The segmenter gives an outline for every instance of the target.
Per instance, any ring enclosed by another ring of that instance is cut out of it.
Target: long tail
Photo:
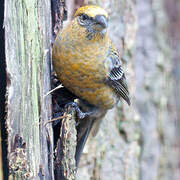
[[[90,120],[90,122],[87,122],[85,126],[87,127],[82,127],[82,126],[78,128],[77,133],[79,134],[78,137],[79,137],[77,143],[75,158],[76,162],[76,167],[78,167],[82,153],[87,140],[89,135],[94,123],[95,119],[91,119],[93,120]],[[86,128],[86,129],[82,136],[80,136],[82,129],[82,128]]]
[[[83,150],[89,135],[91,133],[92,136],[94,136],[97,134],[101,121],[105,115],[106,114],[106,110],[103,110],[96,107],[88,104],[86,101],[82,100],[80,100],[79,103],[79,105],[82,111],[85,112],[91,112],[90,115],[89,115],[83,119],[79,119],[78,121],[77,132],[77,144],[75,157],[76,161],[76,167],[78,167]]]

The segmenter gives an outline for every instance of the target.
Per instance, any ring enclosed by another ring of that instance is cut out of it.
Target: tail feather
[[[103,110],[93,106],[92,105],[90,106],[85,102],[84,101],[80,101],[80,106],[84,113],[85,112],[93,112],[92,114],[88,116],[83,119],[79,119],[78,121],[77,132],[77,144],[75,157],[76,161],[76,166],[78,167],[83,150],[87,140],[90,133],[94,136],[96,135],[100,126],[100,124],[102,120],[106,113],[106,110]]]
[[[82,153],[87,140],[92,128],[94,123],[94,119],[93,119],[88,123],[88,127],[87,127],[86,128],[86,129],[82,136],[78,138],[76,150],[75,157],[76,163],[76,167],[78,167]],[[86,127],[87,125],[86,123]]]

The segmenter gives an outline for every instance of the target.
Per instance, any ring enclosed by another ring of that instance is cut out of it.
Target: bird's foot
[[[86,112],[82,112],[79,107],[78,103],[74,102],[71,102],[67,104],[66,103],[65,108],[66,108],[70,106],[76,111],[77,115],[78,118],[81,119],[82,119],[93,114],[93,111]]]
[[[69,102],[71,103],[67,103],[64,108],[67,109],[65,108],[72,107],[76,112],[77,116],[79,119],[83,119],[88,116],[92,115],[94,112],[95,111],[83,112],[81,111],[79,107],[78,103],[74,102]],[[65,115],[64,116],[64,112],[61,108],[58,113],[57,111],[53,116],[52,119],[48,120],[44,125],[46,126],[48,123],[53,122],[53,126],[55,126],[60,123],[62,119],[68,116],[67,114]],[[77,124],[78,126],[78,123]]]

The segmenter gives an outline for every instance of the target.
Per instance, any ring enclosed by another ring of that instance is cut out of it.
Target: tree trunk
[[[6,0],[5,3],[5,15],[4,19],[5,35],[5,50],[7,70],[7,100],[6,104],[7,116],[8,146],[9,172],[9,178],[22,179],[43,179],[53,179],[53,149],[52,129],[50,124],[44,127],[44,123],[51,118],[51,96],[44,97],[50,89],[50,77],[51,41],[52,35],[51,28],[51,8],[49,0],[26,0],[22,1]]]

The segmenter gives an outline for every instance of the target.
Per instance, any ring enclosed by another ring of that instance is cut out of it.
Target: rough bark
[[[142,148],[140,162],[140,179],[158,179],[161,155],[161,151],[160,146],[161,146],[160,131],[159,131],[161,127],[159,126],[162,120],[166,121],[167,103],[166,94],[169,92],[165,91],[166,89],[166,75],[168,74],[167,69],[169,58],[164,53],[167,47],[162,44],[166,42],[166,38],[164,33],[160,34],[162,30],[163,23],[164,17],[161,1],[157,2],[149,0],[150,1],[138,0],[137,3],[137,11],[139,19],[139,25],[137,37],[137,49],[135,59],[136,83],[136,101],[137,109],[139,113],[140,117],[141,133],[142,133],[141,140],[141,146]],[[167,66],[163,63],[166,62]],[[158,14],[161,13],[161,16]],[[148,168],[151,167],[151,170]]]
[[[168,1],[166,0],[164,1],[165,5],[165,10],[167,11],[168,19],[167,30],[168,28],[168,43],[171,48],[171,53],[170,53],[172,68],[171,81],[173,78],[173,82],[171,84],[171,93],[169,96],[168,111],[171,115],[168,122],[168,126],[169,128],[169,124],[171,128],[170,130],[168,127],[168,133],[166,133],[166,137],[164,138],[166,141],[166,148],[164,152],[166,152],[166,161],[168,166],[168,170],[163,166],[164,173],[168,177],[174,180],[176,180],[180,179],[180,165],[179,167],[180,161],[180,102],[179,98],[180,86],[180,60],[179,62],[180,56],[180,35],[179,31],[180,23],[180,1],[176,0]],[[165,125],[165,131],[163,132],[166,132],[167,128]],[[170,174],[172,174],[171,178]]]
[[[72,180],[76,179],[76,167],[75,156],[77,141],[76,143],[77,137],[76,139],[77,134],[76,127],[76,123],[74,113],[72,110],[73,109],[69,107],[64,115],[68,117],[63,118],[61,124],[60,132],[60,136],[57,142],[57,146],[55,152],[55,176],[57,180]]]
[[[50,123],[45,128],[44,122],[48,121],[51,116],[51,100],[50,96],[45,97],[45,95],[50,89],[50,68],[51,46],[51,17],[50,0],[29,0],[21,1],[5,0],[5,15],[4,19],[5,35],[5,49],[8,79],[7,92],[7,104],[6,108],[7,112],[8,149],[9,169],[9,178],[36,179],[43,178],[48,180],[53,178],[53,153],[52,148],[53,146],[52,131]]]
[[[179,179],[178,167],[179,151],[177,136],[176,118],[174,104],[172,100],[173,98],[173,90],[174,86],[172,72],[172,50],[169,43],[168,36],[169,20],[168,22],[167,13],[164,7],[164,1],[145,1],[141,0],[137,2],[137,8],[139,16],[139,32],[137,38],[137,42],[136,65],[135,67],[137,76],[139,73],[139,81],[137,81],[137,89],[136,100],[138,109],[141,116],[142,141],[141,166],[141,179]],[[150,166],[152,170],[148,170]]]

